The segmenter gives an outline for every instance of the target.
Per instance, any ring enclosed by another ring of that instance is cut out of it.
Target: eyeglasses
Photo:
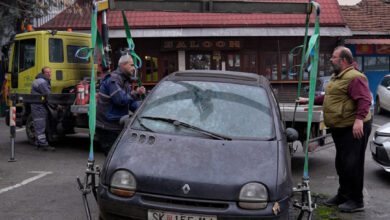
[[[332,56],[331,59],[334,59],[341,58],[341,57]]]

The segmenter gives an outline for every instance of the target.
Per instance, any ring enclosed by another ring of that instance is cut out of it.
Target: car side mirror
[[[388,85],[387,90],[390,90],[390,86],[389,87]]]
[[[292,142],[298,140],[299,136],[298,131],[296,129],[292,128],[287,128],[286,130],[286,134],[287,140],[288,142]]]

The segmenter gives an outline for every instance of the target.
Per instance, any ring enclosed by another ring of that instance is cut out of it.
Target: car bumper
[[[372,155],[373,160],[381,167],[387,172],[390,172],[390,147],[388,147],[381,145],[376,144],[374,141],[370,141],[370,148]]]
[[[132,198],[126,198],[117,196],[110,193],[107,187],[100,184],[98,191],[98,201],[101,217],[104,219],[147,219],[148,214],[148,210],[162,210],[168,212],[199,215],[209,215],[216,216],[218,220],[247,219],[254,219],[260,217],[263,219],[287,219],[289,213],[290,201],[290,197],[277,201],[279,205],[279,211],[277,215],[274,214],[273,207],[276,202],[269,203],[265,209],[257,210],[247,210],[239,208],[236,202],[228,201],[219,201],[181,198],[143,193],[136,193]]]

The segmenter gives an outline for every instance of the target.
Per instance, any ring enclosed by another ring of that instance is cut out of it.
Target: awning
[[[366,44],[364,45],[370,44],[374,44],[378,45],[389,44],[390,46],[390,39],[346,39],[345,42],[345,44]]]
[[[179,37],[270,37],[283,36],[287,37],[294,36],[304,36],[305,31],[304,27],[272,27],[267,28],[263,27],[245,27],[241,28],[183,28],[139,29],[132,29],[131,34],[133,38],[142,38],[169,37],[175,38]],[[336,37],[343,36],[348,37],[353,36],[351,32],[348,28],[342,27],[321,27],[321,31],[320,35],[328,37]],[[109,30],[109,38],[125,38],[125,30]],[[314,28],[310,27],[309,30],[309,35],[312,35],[314,32]],[[88,33],[89,31],[76,30],[79,32]]]

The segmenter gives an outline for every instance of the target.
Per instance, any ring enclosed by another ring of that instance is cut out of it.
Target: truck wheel
[[[29,144],[34,145],[35,145],[35,132],[33,120],[31,113],[27,118],[26,125],[26,134]],[[46,129],[46,138],[47,142],[51,145],[55,144],[55,140],[52,134]]]
[[[28,141],[31,145],[35,145],[35,133],[33,121],[31,113],[27,118],[26,125],[26,134]]]

